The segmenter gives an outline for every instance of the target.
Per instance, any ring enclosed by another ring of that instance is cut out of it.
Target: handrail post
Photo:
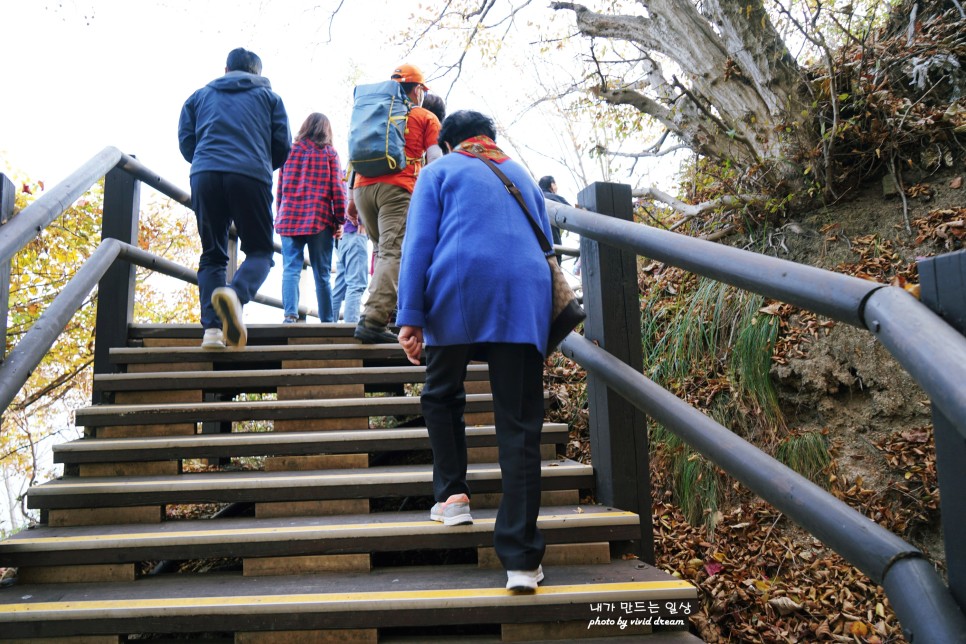
[[[2,343],[0,347],[0,364],[6,358],[6,343],[8,319],[11,269],[11,261],[0,261],[0,339]],[[0,229],[12,217],[15,204],[15,188],[13,182],[4,174],[0,173]]]
[[[966,487],[966,440],[946,415],[934,407],[933,420],[937,474],[949,589],[960,608],[966,612],[966,496],[963,492]],[[966,250],[924,259],[918,262],[922,302],[939,315],[958,331],[966,336]],[[963,424],[966,419],[959,419]]]
[[[590,440],[596,481],[597,500],[604,504],[638,513],[641,523],[641,540],[637,554],[648,563],[655,563],[652,517],[647,420],[643,412],[608,387],[602,379],[588,372],[587,383]],[[583,304],[589,316],[584,324],[584,336],[639,372],[643,371],[640,306],[636,253],[601,244],[584,235],[580,243]],[[584,207],[603,216],[633,221],[633,206],[630,185],[596,182],[579,192],[578,201]]]
[[[94,374],[111,373],[116,370],[110,362],[109,353],[111,348],[125,345],[133,315],[135,295],[135,266],[128,261],[118,260],[105,274],[99,283],[94,358]],[[102,231],[102,239],[112,238],[137,247],[138,241],[140,198],[140,180],[118,166],[106,173],[105,180]],[[98,404],[102,402],[100,393],[94,392],[93,403]]]

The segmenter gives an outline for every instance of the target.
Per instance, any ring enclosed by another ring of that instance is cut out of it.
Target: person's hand
[[[343,226],[341,225],[334,230],[333,234],[333,238],[334,240],[338,240],[342,238],[343,234]]]
[[[423,328],[414,326],[402,326],[398,335],[399,342],[411,363],[419,366],[422,351],[423,339]]]
[[[354,200],[349,200],[347,204],[346,212],[346,216],[349,221],[353,223],[353,225],[358,226],[359,224],[358,211],[355,204]]]

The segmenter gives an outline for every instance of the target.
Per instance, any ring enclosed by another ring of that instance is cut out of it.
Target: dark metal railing
[[[552,224],[580,235],[582,263],[597,257],[583,273],[587,320],[583,337],[573,332],[562,344],[561,351],[587,370],[589,392],[596,383],[664,426],[705,457],[803,527],[884,588],[910,642],[966,642],[966,620],[962,608],[966,593],[953,581],[962,579],[966,530],[963,517],[944,517],[949,588],[923,553],[648,379],[641,370],[640,318],[628,325],[637,333],[636,346],[628,352],[623,343],[612,351],[606,327],[594,322],[608,318],[611,306],[594,294],[595,281],[611,284],[641,255],[871,331],[926,392],[937,409],[949,420],[955,443],[961,445],[966,432],[966,338],[934,312],[904,290],[657,229],[631,221],[630,188],[625,186],[597,183],[580,194],[580,204],[604,204],[607,208],[578,209],[548,201]],[[592,409],[590,431],[596,476],[627,481],[647,470],[638,463],[613,459],[599,463],[593,437],[616,451],[613,435],[625,436],[624,449],[647,460],[645,426],[625,412],[595,422]],[[599,499],[627,509],[650,507],[649,489],[640,486],[637,493],[647,498]],[[948,495],[962,496],[962,479],[940,471],[940,485],[947,482]],[[639,307],[638,292],[626,308]],[[608,279],[605,256],[613,268]],[[646,558],[648,541],[645,533],[643,554]]]
[[[889,286],[781,259],[722,245],[635,223],[555,204],[550,213],[558,226],[611,246],[648,257],[736,287],[803,308],[873,333],[923,388],[933,401],[949,418],[961,420],[956,430],[966,438],[966,339],[935,313],[902,288]]]
[[[0,355],[0,411],[6,409],[85,299],[98,283],[101,301],[110,300],[109,305],[99,307],[95,343],[95,373],[110,369],[107,358],[109,348],[123,343],[132,317],[134,276],[131,265],[139,265],[193,284],[197,283],[196,272],[135,247],[139,209],[139,184],[144,183],[182,204],[190,207],[190,195],[153,172],[136,159],[108,146],[50,190],[46,192],[12,218],[12,185],[4,175],[0,193],[3,203],[0,242],[0,271],[5,287],[1,292],[0,311],[4,342],[7,336],[9,269],[11,259],[101,179],[105,178],[104,203],[104,239],[95,251],[8,355]],[[276,308],[282,308],[281,300],[259,294],[252,301]],[[314,310],[300,306],[299,315],[318,314]],[[280,253],[280,245],[275,243],[275,250]]]
[[[653,562],[653,542],[646,420],[646,413],[821,540],[884,587],[910,641],[953,642],[966,640],[966,625],[959,586],[947,587],[922,553],[643,376],[636,260],[639,254],[871,331],[920,384],[949,422],[959,445],[966,431],[966,339],[933,312],[903,290],[635,224],[629,186],[594,183],[579,198],[592,212],[547,201],[552,221],[560,228],[581,234],[581,274],[587,319],[583,337],[571,333],[560,349],[587,370],[591,441],[599,501],[637,512],[641,518],[641,555]],[[95,343],[98,353],[125,339],[133,294],[134,264],[196,284],[196,272],[135,247],[140,181],[187,206],[190,196],[114,148],[107,148],[4,225],[0,241],[0,267],[4,265],[101,177],[105,177],[105,236],[100,246],[0,365],[0,410],[7,407],[92,289],[100,283],[100,303],[111,300],[114,320],[99,317]],[[961,519],[945,532],[950,578],[959,579],[965,531]],[[255,301],[279,307],[278,300],[257,295]],[[102,321],[114,334],[102,333]],[[6,321],[6,298],[0,312]]]

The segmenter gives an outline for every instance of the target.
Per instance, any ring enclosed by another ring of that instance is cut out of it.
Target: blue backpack
[[[354,103],[350,121],[349,144],[349,169],[365,177],[375,177],[397,173],[406,167],[405,138],[408,117],[412,104],[404,92],[401,84],[392,80],[357,86],[354,91]]]

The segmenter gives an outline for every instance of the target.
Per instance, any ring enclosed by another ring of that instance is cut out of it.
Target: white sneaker
[[[539,582],[543,581],[544,577],[542,566],[538,566],[536,570],[513,570],[507,571],[508,581],[506,587],[507,590],[515,592],[533,592],[537,589]]]
[[[247,345],[247,331],[243,319],[242,306],[234,289],[227,287],[214,288],[211,299],[212,304],[223,325],[222,329],[225,342],[229,345],[241,349]]]
[[[205,330],[201,346],[202,349],[211,350],[222,350],[226,348],[222,330],[215,328],[210,328]]]
[[[470,511],[470,505],[468,496],[464,494],[459,495],[453,495],[444,502],[437,502],[432,508],[430,512],[430,520],[440,522],[447,526],[468,525],[472,524],[473,520]]]

